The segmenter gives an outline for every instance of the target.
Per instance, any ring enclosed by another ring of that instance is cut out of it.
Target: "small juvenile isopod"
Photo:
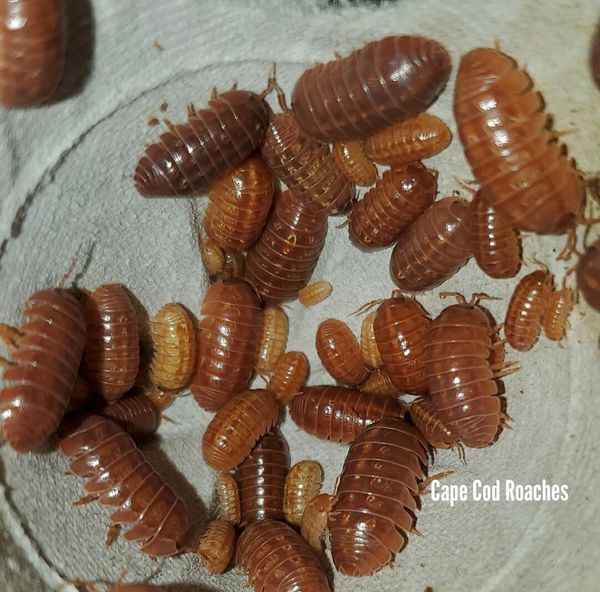
[[[256,522],[245,529],[238,541],[236,552],[236,562],[248,575],[249,583],[256,592],[331,592],[327,577],[316,555],[300,535],[290,526],[282,522],[270,520]]]
[[[397,166],[387,171],[353,208],[348,219],[348,228],[351,241],[362,251],[387,247],[394,243],[405,229],[415,222],[432,203],[437,192],[437,172],[424,167],[419,163],[411,163]]]
[[[315,341],[317,353],[324,367],[335,380],[343,384],[352,385],[357,385],[363,382],[369,374],[369,370],[363,359],[361,349],[354,335],[348,326],[340,320],[331,318],[322,322],[318,328]]]
[[[553,288],[553,277],[546,268],[529,274],[523,277],[514,290],[507,310],[504,327],[505,336],[509,345],[519,351],[528,351],[534,346],[538,339],[542,328],[543,316],[548,306]]]
[[[228,522],[234,525],[238,525],[241,520],[241,511],[238,486],[234,477],[228,473],[220,472],[217,476],[215,484],[219,506],[219,518]]]
[[[7,108],[28,107],[42,103],[52,97],[60,82],[64,69],[66,41],[66,13],[64,0],[5,0],[0,3],[0,102]]]
[[[255,368],[258,373],[262,375],[270,374],[274,369],[285,350],[288,338],[289,322],[288,318],[285,312],[281,307],[273,305],[265,305],[262,310],[261,315],[261,328],[255,364]]]
[[[368,158],[380,164],[393,165],[418,161],[429,158],[439,153],[449,145],[452,138],[451,132],[445,122],[435,116],[428,113],[421,113],[415,117],[404,120],[397,123],[365,138],[364,143],[364,151]]]
[[[370,186],[374,184],[377,178],[377,170],[374,164],[365,155],[363,148],[363,144],[361,140],[348,140],[350,141],[334,144],[332,149],[332,153],[335,163],[339,169],[349,181],[355,185],[362,186]]]
[[[417,220],[402,233],[392,252],[390,263],[390,273],[393,281],[401,290],[412,292],[424,291],[438,286],[457,272],[467,261],[472,253],[472,213],[468,202],[459,198],[447,197],[432,204]]]
[[[261,157],[253,156],[238,166],[227,171],[213,183],[209,193],[209,203],[206,209],[204,220],[204,227],[208,236],[216,241],[220,246],[236,251],[245,251],[258,239],[267,220],[272,203],[274,188],[271,174]]]
[[[99,414],[115,422],[119,425],[129,434],[133,437],[142,437],[151,434],[155,432],[160,422],[160,410],[152,400],[142,392],[124,397],[111,403],[106,403],[97,410]]]
[[[303,514],[309,502],[319,494],[323,479],[323,470],[321,466],[318,462],[309,460],[303,460],[295,464],[290,470],[285,481],[284,498],[283,502],[285,518],[287,522],[295,526],[301,526]]]
[[[225,264],[225,253],[222,247],[213,239],[209,238],[199,242],[201,258],[205,269],[211,279],[223,272]]]
[[[324,534],[327,527],[328,517],[335,502],[335,497],[329,494],[319,494],[308,503],[303,513],[301,524],[301,535],[314,550],[318,552],[322,552],[323,542],[322,544]]]
[[[210,574],[220,574],[224,572],[230,564],[234,556],[236,540],[236,532],[234,526],[229,522],[222,520],[213,520],[207,526],[201,538],[198,546],[197,553],[202,558],[204,566]]]
[[[392,382],[388,373],[383,368],[379,368],[372,371],[368,378],[361,384],[359,388],[361,392],[378,395],[395,397],[402,394],[396,385]]]
[[[199,405],[209,411],[216,411],[233,395],[245,389],[253,371],[259,336],[261,313],[258,298],[250,286],[242,280],[229,280],[218,282],[210,286],[205,296],[201,310],[199,345],[196,360],[196,366],[191,379],[191,391]]]
[[[521,264],[521,239],[519,231],[513,229],[508,220],[487,203],[484,190],[479,190],[471,203],[473,222],[473,255],[479,267],[488,275],[493,278],[500,279],[514,277],[519,271]]]
[[[288,472],[290,468],[290,456],[287,442],[278,429],[274,429],[259,439],[248,456],[235,468],[235,478],[239,488],[241,507],[241,525],[245,526],[258,520],[272,519],[277,520],[284,520],[284,489]]]
[[[363,358],[368,367],[372,369],[380,368],[383,364],[377,345],[375,338],[374,323],[376,312],[372,312],[364,318],[361,327],[361,334],[360,345]]]
[[[330,282],[321,280],[321,281],[312,282],[303,288],[298,292],[298,299],[301,304],[307,307],[313,306],[328,298],[332,291],[332,287]]]
[[[285,353],[280,359],[274,369],[266,388],[270,392],[277,397],[278,401],[283,405],[288,405],[292,399],[302,391],[308,375],[309,367],[308,361],[306,357],[302,352],[291,351]]]
[[[86,330],[82,308],[79,302],[65,290],[59,288],[35,292],[25,303],[23,311],[26,321],[19,329],[2,324],[0,328],[0,338],[8,347],[11,357],[10,361],[0,358],[0,366],[4,367],[4,386],[0,391],[0,437],[7,441],[16,452],[27,452],[43,444],[63,419],[77,380],[77,374],[85,344]]]
[[[600,238],[587,249],[577,265],[577,284],[578,288],[583,294],[586,300],[591,307],[600,312]]]
[[[245,269],[245,257],[244,253],[228,249],[224,249],[224,257],[225,257],[223,269],[220,273],[216,275],[214,279],[218,281],[239,278],[243,278]]]
[[[84,307],[85,320],[87,327],[87,336],[82,365],[82,371],[92,390],[108,401],[116,400],[133,387],[139,369],[140,359],[140,349],[139,328],[136,313],[130,298],[123,286],[119,284],[105,284],[100,286],[86,299]]]
[[[275,397],[265,390],[247,390],[232,397],[220,408],[207,427],[202,440],[202,451],[205,462],[214,469],[222,471],[230,470],[240,464],[248,455],[260,437],[269,431],[275,424],[279,417],[279,405]]]
[[[190,379],[196,360],[196,339],[194,323],[189,314],[184,307],[176,303],[168,303],[163,306],[152,319],[151,324],[152,341],[154,353],[150,367],[150,379],[157,387],[167,390],[177,390],[187,385]]]
[[[560,290],[553,290],[549,298],[547,307],[544,313],[543,320],[543,329],[547,338],[553,341],[560,341],[564,338],[569,327],[569,317],[576,302],[577,294],[576,290],[563,284]]]
[[[413,422],[428,442],[434,448],[440,448],[444,449],[457,447],[460,451],[462,448],[459,439],[448,427],[443,424],[436,413],[430,400],[426,398],[419,398],[410,405],[410,415]]]
[[[344,58],[317,65],[305,71],[296,83],[293,91],[292,100],[293,111],[303,131],[309,136],[323,143],[332,143],[368,136],[402,119],[414,116],[423,111],[436,99],[446,84],[451,70],[451,62],[448,53],[440,44],[428,39],[411,36],[391,36],[368,44]]]
[[[289,406],[290,416],[297,426],[308,433],[320,438],[338,442],[352,442],[366,427],[383,418],[390,417],[404,417],[406,410],[405,405],[397,399],[386,396],[373,395],[348,388],[333,386],[315,386],[305,388],[303,393],[293,398]]]

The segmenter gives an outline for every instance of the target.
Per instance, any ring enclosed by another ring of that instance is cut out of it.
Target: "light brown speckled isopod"
[[[306,357],[302,352],[291,351],[285,353],[280,359],[275,368],[269,382],[266,387],[268,391],[275,395],[281,404],[285,405],[289,404],[293,397],[300,393],[306,381],[309,369],[308,361]]]
[[[395,397],[402,393],[392,381],[389,375],[384,368],[376,368],[360,386],[359,389],[362,392],[371,394]]]
[[[332,154],[334,161],[338,168],[349,181],[355,185],[362,186],[370,186],[374,184],[377,178],[377,170],[375,165],[365,155],[363,149],[363,142],[360,140],[350,140],[345,142],[334,144],[332,150]]]
[[[375,369],[380,368],[383,364],[376,344],[374,329],[374,320],[376,315],[376,311],[366,316],[363,321],[361,327],[361,338],[360,342],[363,358],[366,364],[371,368]]]
[[[222,273],[225,265],[225,253],[222,247],[213,239],[210,238],[200,241],[200,252],[203,265],[210,278],[214,277],[218,274]]]
[[[241,516],[241,511],[238,485],[234,477],[228,473],[220,472],[217,476],[215,486],[219,507],[219,518],[234,525],[240,524]]]
[[[262,375],[270,374],[285,351],[288,337],[289,325],[289,321],[286,313],[280,306],[272,305],[266,305],[262,308],[261,317],[261,330],[255,364],[255,368],[258,373]]]
[[[543,320],[543,329],[547,338],[553,341],[560,341],[565,338],[569,325],[569,317],[577,300],[577,292],[572,288],[567,287],[563,285],[561,289],[553,291],[549,299]]]
[[[208,572],[212,574],[219,574],[224,572],[231,562],[235,551],[236,533],[234,526],[228,522],[223,520],[214,520],[209,523],[200,540],[197,552],[203,559],[203,563]]]
[[[330,283],[324,280],[313,282],[301,289],[298,293],[298,299],[301,304],[307,307],[313,306],[328,298],[332,291],[332,287]]]
[[[318,552],[322,552],[323,542],[323,537],[327,528],[328,516],[332,509],[335,502],[335,496],[324,493],[315,497],[309,502],[304,511],[301,524],[301,535],[309,544],[314,549]]]
[[[295,464],[290,470],[286,478],[284,493],[284,512],[287,522],[296,526],[300,526],[302,522],[302,518],[306,507],[311,500],[319,494],[323,479],[323,470],[321,466],[318,462],[310,460],[303,460]]]

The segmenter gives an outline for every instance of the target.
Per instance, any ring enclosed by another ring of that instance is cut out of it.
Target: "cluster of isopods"
[[[433,320],[413,294],[440,286],[472,257],[490,278],[514,278],[523,263],[519,231],[574,236],[576,225],[584,223],[585,183],[556,140],[530,77],[498,49],[474,49],[461,58],[453,103],[460,139],[479,188],[470,203],[456,195],[437,200],[437,172],[421,163],[449,146],[452,134],[444,122],[425,111],[445,88],[451,72],[450,56],[438,42],[418,37],[396,36],[373,42],[347,56],[306,70],[294,86],[291,108],[273,75],[262,95],[236,89],[213,95],[205,110],[189,109],[188,123],[168,126],[158,142],[147,147],[134,172],[135,187],[143,196],[195,196],[209,191],[209,202],[201,223],[194,212],[201,257],[211,282],[202,302],[199,321],[177,302],[164,305],[151,321],[152,354],[148,364],[141,363],[140,328],[132,298],[122,285],[105,283],[91,292],[58,288],[36,291],[24,305],[25,322],[19,329],[0,324],[0,335],[12,357],[3,361],[5,386],[0,393],[2,438],[19,453],[38,449],[58,430],[60,451],[70,459],[69,473],[87,479],[79,504],[94,501],[113,507],[107,545],[126,524],[125,539],[140,541],[142,552],[154,557],[194,552],[210,573],[223,573],[235,560],[257,592],[331,590],[324,562],[324,534],[328,532],[333,564],[340,573],[364,577],[391,563],[416,529],[415,511],[431,477],[426,477],[429,455],[436,449],[491,446],[508,420],[498,381],[519,369],[505,359],[505,344],[521,352],[533,347],[543,329],[549,340],[563,340],[578,290],[564,284],[558,289],[544,264],[517,284],[501,326],[479,303],[489,296],[476,293],[468,304],[461,294],[441,293],[459,299]],[[389,270],[397,289],[363,319],[360,343],[342,320],[326,319],[315,334],[317,355],[338,386],[306,386],[309,364],[303,352],[286,351],[289,322],[281,304],[297,298],[310,307],[331,293],[328,281],[309,283],[327,236],[327,216],[345,214],[351,243],[365,251],[392,247]],[[194,548],[184,542],[192,521],[183,500],[146,459],[135,441],[155,432],[164,411],[187,386],[202,409],[215,413],[202,438],[202,457],[215,472],[219,511]],[[58,1],[27,18],[46,32],[48,53],[31,53],[39,84],[20,88],[22,78],[8,62],[0,62],[0,98],[7,107],[33,104],[49,98],[59,81],[65,42]],[[304,460],[291,467],[288,446],[277,425],[286,405],[293,421],[310,435],[351,444],[334,492],[322,494],[323,470],[315,460]],[[600,240],[586,250],[575,267],[577,286],[591,306],[600,312]],[[162,590],[159,586],[117,584],[111,591],[140,592]],[[249,389],[254,373],[269,378],[264,389]],[[0,46],[18,45],[18,39],[2,30]],[[265,98],[275,90],[281,112],[274,113]],[[594,45],[594,73],[599,81],[600,41]],[[358,202],[356,186],[371,187]],[[389,167],[380,177],[376,164]],[[564,257],[578,250],[570,243]],[[276,192],[279,181],[288,189]]]

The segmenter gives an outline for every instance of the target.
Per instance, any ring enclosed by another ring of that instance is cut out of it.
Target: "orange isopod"
[[[231,562],[235,551],[236,533],[234,526],[229,522],[222,520],[213,520],[207,526],[200,540],[197,551],[198,555],[202,557],[204,566],[210,574],[220,574],[224,572]]]
[[[301,391],[306,381],[309,370],[309,364],[307,358],[302,352],[292,351],[286,353],[280,358],[265,389],[274,394],[282,405],[288,405],[294,396],[298,395]]]
[[[286,313],[281,307],[274,305],[265,305],[262,310],[261,317],[261,329],[255,363],[255,368],[258,373],[262,375],[270,374],[277,364],[284,352],[287,343],[289,327],[289,321]]]
[[[576,267],[577,275],[577,284],[578,288],[583,294],[589,305],[596,310],[600,312],[600,238],[587,248]]]
[[[201,258],[204,267],[211,279],[223,272],[225,264],[225,253],[222,247],[214,239],[209,238],[199,242]]]
[[[343,174],[352,184],[360,186],[370,186],[374,184],[377,178],[377,167],[365,155],[363,148],[363,142],[360,140],[349,140],[345,142],[334,144],[332,148],[332,153],[334,161],[338,168]]]
[[[111,403],[106,403],[98,409],[99,415],[110,419],[119,425],[129,434],[134,438],[146,436],[155,432],[160,422],[160,410],[152,400],[142,392],[134,392],[133,394],[122,398]]]
[[[241,511],[238,485],[234,477],[228,473],[220,472],[217,476],[215,484],[219,507],[219,518],[228,522],[234,525],[238,525],[241,519]]]
[[[382,368],[379,368],[372,371],[368,378],[360,385],[359,390],[362,392],[378,395],[395,397],[401,394],[401,392],[391,380],[388,373]]]
[[[298,299],[301,304],[307,307],[311,307],[328,298],[332,291],[332,287],[329,281],[320,280],[320,281],[313,282],[302,288],[298,293]]]
[[[302,460],[295,464],[289,471],[285,482],[283,508],[287,522],[295,526],[301,526],[303,514],[308,503],[319,494],[323,479],[323,470],[321,466],[318,462],[310,460]]]
[[[368,367],[374,369],[380,368],[383,363],[377,347],[374,330],[374,320],[377,312],[373,312],[364,317],[361,327],[361,337],[360,342],[363,358]]]
[[[560,341],[564,338],[569,327],[569,317],[576,302],[577,296],[577,291],[564,285],[560,290],[553,290],[550,296],[546,310],[543,319],[543,329],[547,338],[553,341]]]
[[[310,546],[318,552],[322,552],[323,542],[322,544],[324,534],[327,527],[328,517],[332,509],[335,502],[336,497],[325,493],[316,496],[308,503],[302,515],[301,530],[301,536],[307,541]]]
[[[413,422],[431,446],[435,448],[452,448],[456,447],[462,450],[462,446],[457,435],[452,432],[439,418],[430,400],[426,398],[419,398],[410,405],[410,415]]]

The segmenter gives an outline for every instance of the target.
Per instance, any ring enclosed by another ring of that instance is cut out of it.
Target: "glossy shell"
[[[309,369],[308,361],[305,355],[301,352],[290,351],[284,354],[279,360],[266,387],[267,390],[277,397],[278,401],[283,405],[287,405],[292,399],[302,391],[308,375]]]
[[[262,375],[270,374],[274,369],[285,350],[287,343],[289,327],[289,321],[286,313],[281,307],[272,305],[265,305],[262,310],[261,319],[261,330],[255,364],[256,371]]]
[[[290,470],[286,479],[284,493],[284,512],[286,521],[295,526],[301,526],[304,510],[311,500],[319,494],[323,479],[323,470],[321,466],[318,462],[309,460],[303,460],[295,464]]]
[[[458,445],[459,439],[451,430],[447,428],[439,418],[430,400],[426,398],[419,398],[410,405],[410,416],[414,424],[433,448],[450,448]]]
[[[328,298],[332,291],[332,285],[327,281],[317,281],[309,284],[303,288],[298,292],[298,299],[301,304],[307,307],[311,307],[319,303]]]
[[[365,317],[361,325],[361,332],[360,345],[363,359],[369,368],[380,368],[383,363],[380,356],[375,338],[374,323],[376,312],[372,312]]]
[[[160,411],[148,396],[141,392],[125,397],[112,403],[105,404],[97,410],[99,414],[113,421],[123,428],[127,433],[134,437],[141,437],[146,436],[155,432],[160,422]]]
[[[543,329],[547,338],[554,341],[559,341],[566,337],[567,330],[569,327],[569,318],[576,302],[577,295],[576,291],[571,288],[564,287],[559,290],[555,290],[551,293],[543,319]]]
[[[577,265],[577,286],[590,306],[600,312],[600,238],[589,247],[588,247]]]
[[[368,378],[360,386],[360,391],[371,394],[394,397],[403,394],[391,380],[388,373],[382,368],[375,369],[377,370],[372,371]]]
[[[360,140],[350,140],[346,142],[335,144],[332,149],[332,154],[337,167],[352,184],[365,187],[373,185],[377,178],[377,167],[365,155],[363,148],[363,142]]]
[[[203,564],[207,571],[212,574],[220,574],[224,572],[232,561],[234,555],[236,542],[236,532],[234,527],[229,523],[223,520],[214,520],[208,524],[200,540],[197,552],[200,557],[202,557]]]
[[[228,473],[221,472],[217,476],[215,484],[219,507],[219,518],[228,522],[234,525],[238,525],[241,520],[241,509],[239,495],[239,489],[236,481],[234,477]]]

